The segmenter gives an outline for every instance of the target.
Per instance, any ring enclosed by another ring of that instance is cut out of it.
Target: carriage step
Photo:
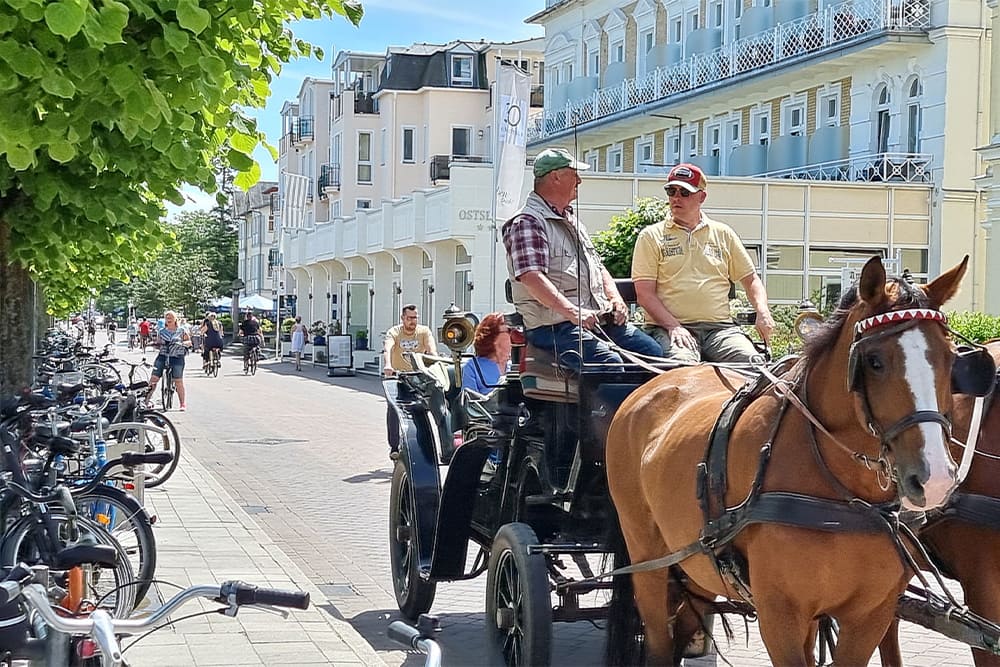
[[[536,494],[525,496],[525,503],[528,505],[546,505],[567,502],[571,501],[573,496],[572,492],[560,492],[562,493],[544,494]]]

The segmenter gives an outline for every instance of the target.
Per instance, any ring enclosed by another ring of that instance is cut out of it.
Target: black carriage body
[[[612,521],[604,464],[605,439],[611,420],[621,401],[651,376],[645,370],[585,371],[577,379],[578,401],[545,401],[525,396],[518,376],[513,372],[488,402],[493,428],[465,441],[456,451],[452,444],[453,433],[458,430],[458,392],[387,380],[385,393],[399,415],[404,433],[400,461],[408,473],[414,509],[412,541],[422,576],[431,581],[455,580],[478,575],[482,570],[467,572],[467,559],[470,540],[488,551],[499,528],[510,522],[528,523],[546,548],[602,552]],[[447,462],[447,472],[442,483],[441,466]]]

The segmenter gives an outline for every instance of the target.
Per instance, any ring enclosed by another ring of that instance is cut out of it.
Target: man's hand
[[[628,320],[629,310],[623,299],[619,298],[614,298],[612,301],[612,311],[614,323],[619,326],[623,325]]]
[[[671,346],[698,352],[698,345],[697,341],[691,333],[682,325],[678,325],[668,330]]]
[[[574,324],[589,330],[593,329],[597,325],[599,320],[597,311],[585,308],[581,308],[573,307],[570,312],[570,321]]]
[[[384,377],[393,377],[395,374],[395,370],[391,366],[387,365],[383,369],[383,373]]]
[[[765,344],[769,346],[770,337],[774,330],[775,324],[772,315],[768,310],[762,313],[758,311],[756,320],[755,327]]]

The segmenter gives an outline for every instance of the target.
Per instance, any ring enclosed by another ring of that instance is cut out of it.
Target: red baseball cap
[[[669,173],[666,187],[677,185],[683,187],[691,192],[696,192],[707,189],[707,182],[703,172],[699,167],[689,163],[681,163],[672,168]]]

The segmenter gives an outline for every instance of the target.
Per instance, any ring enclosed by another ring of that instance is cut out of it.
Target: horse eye
[[[865,359],[867,364],[871,370],[876,371],[881,371],[884,367],[883,363],[880,357],[877,353],[869,353]]]

